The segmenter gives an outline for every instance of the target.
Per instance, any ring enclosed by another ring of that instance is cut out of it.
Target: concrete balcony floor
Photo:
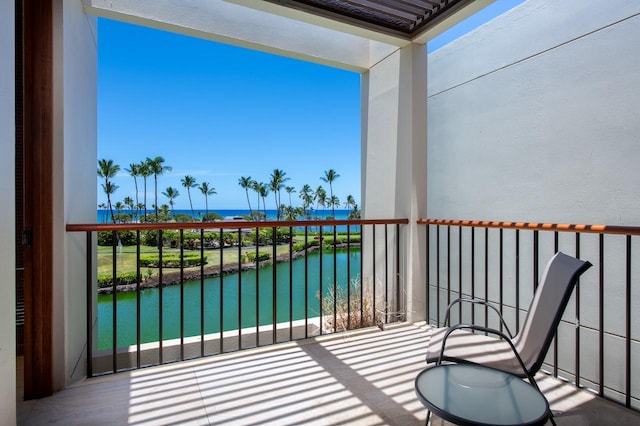
[[[384,331],[374,328],[265,347],[86,380],[50,397],[34,401],[18,402],[18,424],[23,425],[154,425],[176,424],[185,425],[234,424],[309,425],[424,425],[426,410],[414,394],[414,380],[418,372],[425,367],[424,354],[429,335],[428,326],[403,323],[387,327]],[[550,402],[558,425],[640,425],[639,414],[540,373],[539,384]],[[433,416],[431,424],[449,424]]]

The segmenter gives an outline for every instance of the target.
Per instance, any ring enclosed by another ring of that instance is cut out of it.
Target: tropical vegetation
[[[107,210],[112,223],[141,222],[165,222],[170,221],[189,222],[199,220],[207,222],[222,219],[217,213],[209,211],[209,198],[217,194],[216,190],[208,181],[199,182],[192,175],[185,175],[179,183],[186,189],[191,215],[180,213],[176,214],[174,209],[176,200],[181,194],[177,188],[168,187],[159,194],[166,198],[166,203],[159,204],[158,195],[159,179],[167,172],[172,171],[172,167],[165,164],[165,159],[161,156],[147,158],[139,163],[131,163],[125,170],[134,180],[135,200],[128,196],[121,201],[113,202],[118,186],[113,183],[113,178],[120,170],[120,166],[110,159],[100,159],[98,163],[97,176],[104,180],[101,185],[107,199],[107,203],[99,203],[98,208]],[[267,220],[266,200],[272,194],[276,209],[276,220],[281,221],[333,219],[335,215],[335,209],[343,206],[348,210],[348,219],[356,219],[360,217],[360,211],[353,195],[348,195],[343,204],[334,193],[334,183],[341,176],[333,169],[326,170],[320,180],[328,185],[329,193],[321,184],[314,190],[311,185],[305,184],[296,191],[296,187],[285,185],[290,179],[284,170],[276,168],[271,172],[269,182],[260,182],[248,176],[239,177],[238,184],[245,192],[249,213],[246,219],[256,221]],[[193,206],[191,189],[196,189],[204,196],[205,214],[196,215]],[[148,215],[147,195],[147,179],[153,176],[153,216]],[[295,205],[292,196],[296,192],[300,203]],[[282,191],[286,192],[286,202],[282,200]],[[251,201],[252,193],[255,198],[255,208]],[[142,196],[138,186],[142,179]],[[326,214],[326,209],[331,209],[331,215]]]

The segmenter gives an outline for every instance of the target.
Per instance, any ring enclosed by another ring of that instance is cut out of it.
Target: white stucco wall
[[[568,2],[553,0],[531,0],[429,56],[428,75],[429,164],[428,213],[433,218],[587,223],[640,225],[640,191],[640,146],[637,141],[640,130],[640,18],[640,3],[615,0],[600,8],[596,1]]]
[[[15,70],[14,65],[15,49],[14,2],[10,0],[0,0],[0,116],[0,199],[4,205],[0,212],[0,242],[0,268],[3,278],[0,287],[0,345],[0,415],[0,425],[12,425],[16,423],[16,371],[15,318],[15,186],[15,95]]]
[[[612,0],[604,7],[596,1],[531,0],[428,56],[428,176],[427,209],[429,218],[537,222],[601,224],[640,226],[640,28],[640,2]],[[605,395],[624,400],[625,384],[624,358],[625,310],[625,240],[619,237],[608,237],[605,247],[605,350]],[[598,259],[597,235],[582,236],[580,256],[597,265],[585,274],[580,284],[581,309],[580,376],[587,387],[598,381]],[[475,294],[484,298],[485,279],[489,282],[489,299],[498,301],[497,233],[490,233],[488,272],[485,278],[484,230],[476,233]],[[559,330],[562,343],[558,364],[562,376],[574,378],[575,295],[568,307]],[[531,233],[521,234],[520,308],[525,310],[532,296]],[[505,303],[514,304],[514,235],[505,232]],[[465,292],[470,293],[470,254],[465,250],[461,280],[457,275],[457,230],[452,231],[453,264],[451,281],[455,289],[461,281]],[[631,330],[632,344],[631,378],[640,375],[640,318],[633,314]],[[553,252],[553,235],[540,233],[540,269]],[[560,234],[560,250],[575,254],[575,237],[571,234]],[[435,262],[430,273],[430,317],[435,319]],[[636,277],[632,279],[632,312],[637,311],[640,292]],[[632,406],[640,406],[640,386],[632,379]],[[634,260],[631,277],[640,276],[640,261]],[[640,245],[635,239],[631,250],[636,260]],[[516,312],[506,307],[507,317],[512,324]],[[443,313],[447,293],[441,291],[440,306]],[[445,233],[440,246],[446,250]],[[464,230],[465,242],[471,232]]]
[[[59,337],[54,339],[54,385],[57,390],[86,376],[86,238],[84,234],[73,234],[65,232],[65,225],[69,223],[95,223],[95,207],[97,203],[95,186],[97,149],[97,45],[96,18],[84,14],[81,1],[65,0],[56,3],[55,16],[55,98],[54,201],[61,204],[54,209],[54,263],[55,267],[54,306],[54,334]]]

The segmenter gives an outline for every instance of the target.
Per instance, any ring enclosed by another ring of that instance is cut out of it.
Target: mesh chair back
[[[570,297],[580,275],[592,266],[588,261],[583,261],[559,252],[550,259],[547,264],[540,283],[536,291],[522,328],[513,341],[529,373],[534,374],[540,369]]]

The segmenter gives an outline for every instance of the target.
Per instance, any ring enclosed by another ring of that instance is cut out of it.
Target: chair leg
[[[531,375],[530,374],[528,378],[530,383],[545,399],[546,401],[546,397],[542,392],[538,385],[536,379]],[[555,422],[553,413],[550,406],[549,407],[549,419],[553,426],[557,426]]]

